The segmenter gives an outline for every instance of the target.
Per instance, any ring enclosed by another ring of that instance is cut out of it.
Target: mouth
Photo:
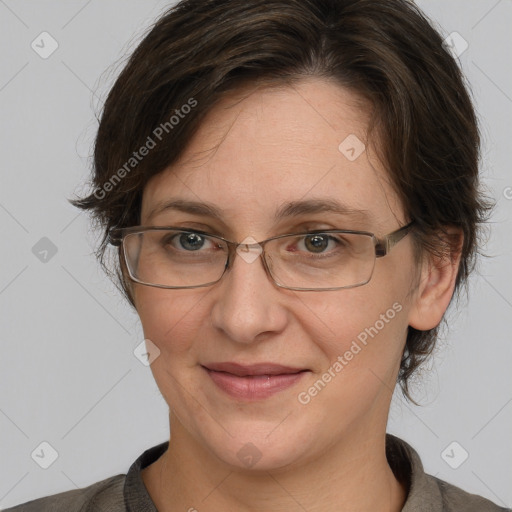
[[[302,379],[304,375],[311,371],[307,369],[285,366],[272,363],[261,363],[249,365],[242,365],[235,363],[227,362],[225,363],[209,363],[202,366],[216,386],[228,396],[241,400],[252,401],[265,399],[292,386]]]
[[[303,371],[308,371],[307,369],[290,367],[267,362],[248,365],[242,365],[237,363],[227,362],[221,363],[210,363],[202,366],[209,370],[228,373],[240,377],[253,376],[293,374]]]

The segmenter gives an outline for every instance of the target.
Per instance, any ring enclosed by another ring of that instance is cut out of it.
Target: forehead
[[[178,162],[151,179],[143,192],[142,220],[148,220],[151,214],[171,199],[208,203],[226,221],[244,224],[262,228],[275,221],[291,202],[323,200],[341,204],[346,210],[360,210],[368,213],[368,219],[376,219],[384,225],[386,219],[401,216],[399,203],[389,183],[389,178],[381,163],[376,159],[366,138],[370,108],[361,98],[331,82],[317,79],[309,79],[293,85],[277,88],[245,88],[224,98],[207,115]]]

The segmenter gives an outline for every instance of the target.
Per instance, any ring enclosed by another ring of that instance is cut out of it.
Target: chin
[[[220,439],[203,439],[214,454],[226,464],[233,467],[238,471],[245,470],[253,472],[277,470],[300,462],[301,458],[306,457],[307,448],[312,439],[308,439],[308,434],[284,428],[279,431],[280,427],[273,424],[270,429],[267,422],[259,428],[253,423],[252,428],[245,426],[243,434],[238,433],[232,437],[226,434]]]

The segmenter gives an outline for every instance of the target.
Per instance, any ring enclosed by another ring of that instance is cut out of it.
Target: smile
[[[219,364],[211,364],[203,367],[217,388],[233,398],[241,400],[252,401],[260,400],[268,398],[279,392],[289,388],[301,380],[308,370],[304,370],[276,365],[268,364],[263,364],[247,366],[243,366],[232,363],[223,363]]]

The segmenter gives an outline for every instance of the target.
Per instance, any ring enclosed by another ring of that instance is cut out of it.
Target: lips
[[[235,363],[227,362],[225,363],[210,363],[203,366],[208,375],[217,388],[232,398],[247,401],[263,400],[296,384],[310,370],[268,363],[261,363],[249,365],[242,365]]]
[[[249,376],[274,375],[291,374],[298,373],[302,371],[306,371],[306,369],[300,368],[296,368],[270,363],[261,363],[249,365],[242,365],[230,362],[226,362],[222,363],[211,363],[202,366],[210,370],[229,373],[240,377]]]

